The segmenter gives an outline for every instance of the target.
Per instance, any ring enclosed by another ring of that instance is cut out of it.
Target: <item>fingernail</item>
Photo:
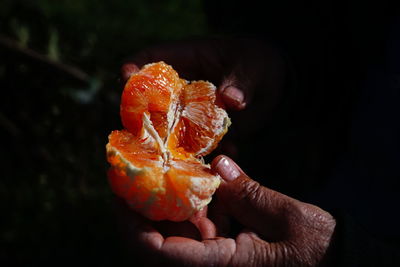
[[[222,178],[227,181],[232,181],[236,179],[236,178],[240,176],[240,172],[238,168],[234,162],[230,159],[226,157],[221,157],[220,159],[215,166],[215,169]]]
[[[244,100],[244,95],[242,91],[237,88],[233,86],[228,86],[223,90],[223,94],[227,97],[239,104],[242,104]]]

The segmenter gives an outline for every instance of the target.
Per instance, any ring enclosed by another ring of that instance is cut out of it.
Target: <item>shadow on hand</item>
[[[189,221],[178,222],[166,221],[152,221],[145,218],[136,212],[130,209],[123,199],[116,197],[114,199],[114,209],[116,216],[116,224],[118,233],[121,240],[124,243],[126,262],[130,264],[133,263],[138,265],[136,266],[155,265],[161,265],[168,266],[168,262],[164,262],[165,259],[154,257],[154,248],[150,248],[143,244],[141,234],[152,232],[161,234],[164,239],[171,237],[184,237],[196,240],[201,241],[201,235],[199,231],[193,223]]]

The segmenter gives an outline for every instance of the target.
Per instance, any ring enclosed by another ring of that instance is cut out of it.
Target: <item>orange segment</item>
[[[195,210],[194,207],[207,205],[210,200],[209,198],[214,192],[216,188],[219,184],[219,180],[212,174],[208,166],[202,165],[196,160],[171,160],[168,166],[163,166],[163,162],[161,158],[154,149],[150,146],[138,141],[132,134],[125,130],[120,131],[113,131],[109,137],[110,142],[107,146],[107,157],[112,166],[108,174],[111,187],[115,194],[127,200],[127,204],[147,217],[156,220],[168,219],[178,221],[187,219]]]
[[[145,112],[150,113],[150,118],[154,118],[153,125],[158,130],[161,138],[166,136],[168,127],[167,114],[175,100],[173,96],[179,93],[186,81],[180,79],[177,73],[170,66],[163,63],[146,65],[140,72],[131,76],[124,89],[121,100],[121,106],[120,110],[122,122],[124,127],[137,136],[142,128],[142,117]]]
[[[114,131],[110,134],[109,139],[109,144],[107,144],[107,156],[110,162],[113,166],[130,163],[134,162],[136,168],[142,168],[147,166],[152,167],[157,164],[162,165],[161,158],[156,147],[152,144],[148,144],[145,139],[139,139],[129,132],[125,130],[119,131]]]
[[[169,148],[176,151],[181,155],[192,154],[196,156],[203,156],[209,154],[217,145],[226,132],[230,122],[229,118],[224,110],[216,105],[216,90],[215,86],[208,82],[202,81],[197,81],[187,85],[182,92],[181,97],[181,104],[184,108],[182,114],[178,123],[171,134],[169,144]]]
[[[207,205],[220,182],[219,176],[212,174],[209,165],[204,164],[201,157],[211,152],[226,132],[230,122],[229,118],[224,110],[216,105],[216,89],[211,83],[203,81],[189,83],[179,77],[172,67],[162,62],[147,65],[129,79],[124,89],[121,100],[121,119],[126,130],[114,131],[109,135],[109,142],[106,147],[107,151],[107,158],[111,166],[108,174],[111,187],[115,194],[125,199],[129,206],[151,220],[165,220],[180,221],[188,219],[192,214]]]

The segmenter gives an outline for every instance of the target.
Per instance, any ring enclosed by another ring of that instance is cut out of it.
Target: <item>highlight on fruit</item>
[[[130,77],[126,84],[121,97],[120,114],[124,129],[112,131],[106,146],[107,154],[107,159],[111,166],[108,172],[109,182],[114,193],[125,200],[129,207],[152,220],[162,220],[181,221],[185,220],[208,204],[220,183],[220,177],[212,173],[209,165],[205,164],[202,157],[210,153],[226,133],[231,122],[225,110],[217,104],[216,88],[212,83],[205,81],[195,81],[189,82],[179,77],[177,72],[170,66],[163,62],[146,64],[141,70]]]

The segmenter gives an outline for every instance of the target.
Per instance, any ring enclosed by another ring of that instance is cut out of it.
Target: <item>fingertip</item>
[[[146,230],[148,231],[143,231],[139,233],[139,241],[144,245],[153,250],[157,250],[161,249],[164,239],[162,235],[158,232],[155,230]]]
[[[242,90],[235,86],[231,85],[227,86],[220,89],[220,93],[222,100],[226,106],[230,109],[237,110],[242,110],[246,107],[245,96]]]
[[[136,64],[132,63],[126,63],[122,65],[121,70],[121,75],[124,82],[126,82],[133,74],[138,72],[140,70],[138,66]]]
[[[211,165],[212,169],[218,173],[224,181],[228,181],[226,182],[232,181],[239,177],[241,175],[241,171],[234,161],[227,156],[223,155],[219,155],[213,160]]]
[[[246,102],[243,102],[238,104],[235,106],[236,111],[237,110],[242,110],[246,108],[247,104]]]
[[[222,158],[228,157],[224,155],[219,155],[217,156],[212,160],[211,164],[211,168],[214,170],[216,170],[216,168],[215,168],[219,161],[223,159]]]

